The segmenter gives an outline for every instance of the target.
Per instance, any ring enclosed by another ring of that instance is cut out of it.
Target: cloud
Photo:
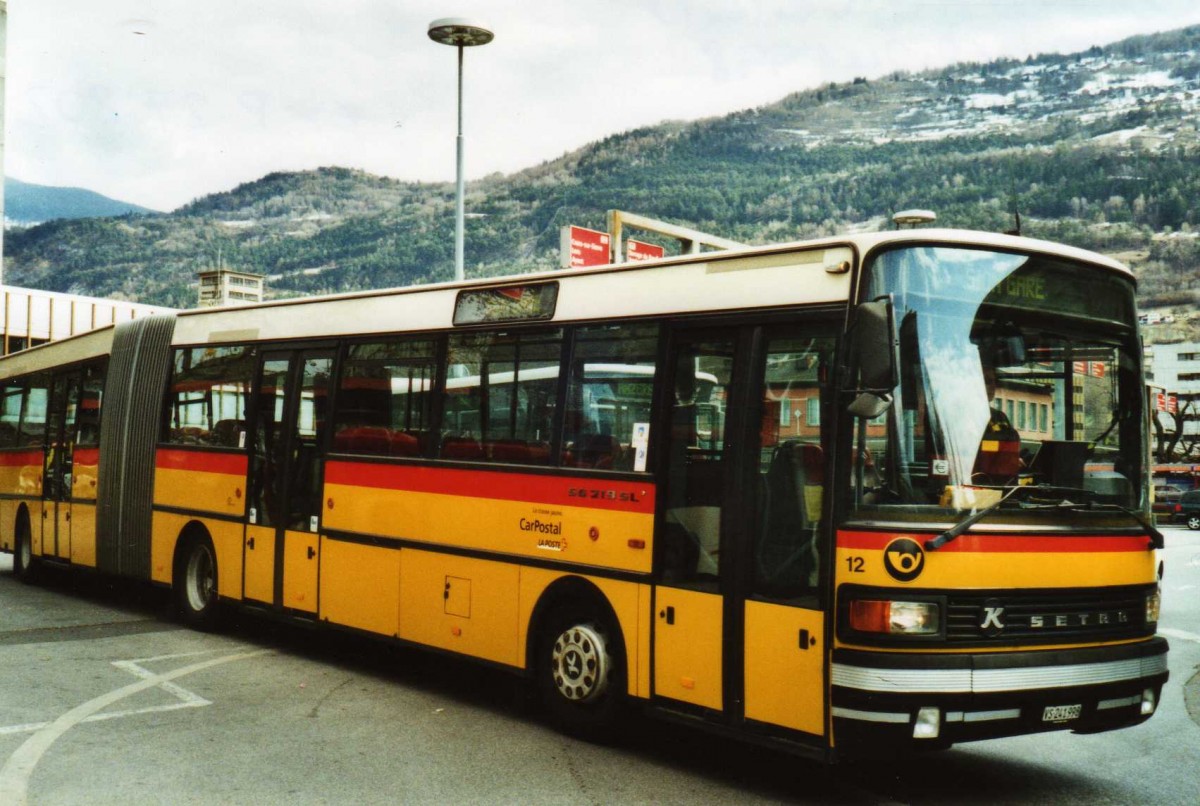
[[[454,172],[455,53],[427,38],[428,22],[452,14],[487,19],[497,33],[494,43],[465,53],[465,119],[468,177],[527,167],[612,133],[669,119],[692,119],[757,106],[825,82],[1047,51],[1069,51],[1200,20],[1192,0],[1150,0],[1133,8],[1124,0],[983,1],[979,0],[760,0],[753,2],[634,0],[521,1],[459,0],[449,12],[442,0],[286,0],[205,0],[43,0],[9,5],[6,170],[25,181],[86,187],[163,210],[270,172],[338,164],[414,181],[452,181]]]

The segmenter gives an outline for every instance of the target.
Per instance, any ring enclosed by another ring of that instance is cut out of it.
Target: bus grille
[[[1018,591],[1010,590],[950,595],[947,607],[946,641],[958,645],[973,644],[990,646],[1010,644],[1073,643],[1116,640],[1146,636],[1154,633],[1154,626],[1145,622],[1146,596],[1153,592],[1153,587],[1137,586],[1063,591]]]

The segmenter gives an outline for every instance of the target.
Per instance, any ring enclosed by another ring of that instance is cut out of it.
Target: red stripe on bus
[[[44,460],[44,452],[40,449],[35,450],[6,452],[0,452],[0,466],[13,466],[42,465]]]
[[[74,463],[84,465],[98,465],[99,449],[96,447],[82,448],[76,447],[74,450],[73,459]]]
[[[535,502],[554,506],[573,506],[649,514],[655,512],[655,488],[653,484],[613,480],[443,468],[424,466],[405,466],[333,461],[326,466],[325,482],[331,484],[446,495],[455,495],[503,500]]]
[[[245,454],[236,453],[159,449],[156,456],[156,468],[161,469],[184,470],[245,476],[247,469],[247,458]]]
[[[965,534],[936,550],[940,552],[1013,553],[1091,553],[1114,552],[1146,552],[1149,536],[1057,536],[1053,535],[1019,536],[1003,534]],[[869,533],[840,532],[837,538],[838,547],[865,550],[882,550],[895,539],[908,538],[922,544],[935,536],[930,534]]]

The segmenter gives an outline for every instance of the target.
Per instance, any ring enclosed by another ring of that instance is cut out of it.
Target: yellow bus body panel
[[[222,598],[242,599],[243,555],[243,537],[244,525],[240,523],[172,513],[154,512],[151,547],[151,579],[156,582],[172,584],[174,554],[180,535],[189,523],[198,522],[204,526],[212,541],[217,564],[217,592]]]
[[[244,580],[244,588],[238,593],[247,599],[270,604],[274,603],[276,528],[257,525],[247,525],[245,529]]]
[[[724,597],[716,594],[661,586],[656,589],[655,609],[659,614],[655,628],[654,690],[657,695],[717,710],[723,709],[723,617]],[[668,624],[664,615],[669,607],[673,610],[673,624]]]
[[[284,535],[283,582],[282,589],[283,607],[316,614],[318,608],[318,535],[310,532],[286,531]]]
[[[512,666],[520,666],[522,654],[518,648],[517,596],[520,567],[512,564],[409,549],[404,549],[401,556],[400,577],[400,637],[407,640],[473,656]]]
[[[823,611],[748,600],[745,604],[745,645],[744,660],[745,682],[745,714],[747,718],[819,735],[825,734]],[[802,648],[799,644],[802,629],[810,644]]]
[[[70,560],[72,564],[88,567],[96,567],[96,505],[91,503],[72,503],[70,513]]]
[[[384,465],[332,460],[327,465],[322,525],[328,531],[396,538],[426,543],[639,573],[650,572],[653,553],[654,485],[620,480],[575,479],[557,475],[514,474],[508,472],[406,465]]]
[[[153,503],[157,506],[198,510],[224,515],[243,516],[245,503],[242,497],[245,483],[244,472],[239,475],[201,470],[166,468],[160,466],[156,472]]]
[[[398,636],[400,612],[400,566],[402,553],[399,549],[333,540],[325,537],[321,539],[320,560],[320,617],[326,621],[384,635]]]

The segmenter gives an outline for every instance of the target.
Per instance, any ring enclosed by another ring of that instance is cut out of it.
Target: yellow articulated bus
[[[0,361],[0,545],[24,579],[53,564],[170,585],[185,621],[206,629],[231,605],[459,654],[528,676],[565,730],[594,734],[631,705],[831,761],[850,755],[1060,729],[1086,733],[1136,725],[1152,716],[1167,675],[1166,642],[1156,634],[1162,537],[1148,521],[1147,422],[1132,274],[1103,256],[1025,238],[935,229],[877,233],[623,265],[157,316],[29,350]]]

